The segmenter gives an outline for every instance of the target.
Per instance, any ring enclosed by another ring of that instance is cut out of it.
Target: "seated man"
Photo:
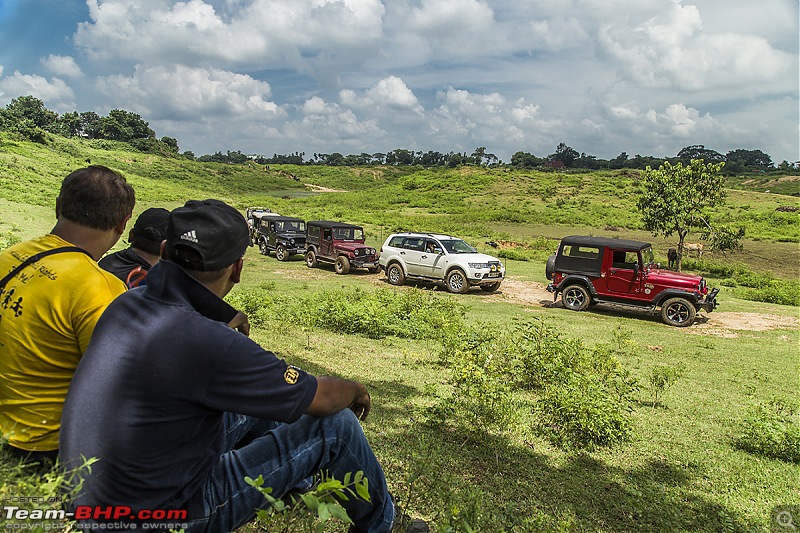
[[[97,458],[72,505],[127,506],[134,511],[152,509],[186,511],[185,531],[231,532],[254,518],[256,509],[268,506],[263,496],[243,479],[262,475],[276,498],[295,488],[308,488],[310,477],[322,469],[338,479],[361,470],[369,480],[370,501],[342,501],[357,531],[389,532],[396,513],[382,470],[358,422],[370,413],[370,397],[363,384],[331,377],[316,377],[288,364],[249,339],[246,319],[222,299],[240,280],[244,254],[249,242],[246,220],[237,210],[217,200],[190,201],[170,214],[160,262],[151,269],[145,289],[124,293],[104,313],[70,388],[62,419],[61,458],[67,468],[80,466],[82,457]]]
[[[128,238],[130,244],[129,248],[105,256],[99,262],[100,267],[110,272],[122,280],[130,288],[145,285],[147,272],[159,259],[161,242],[165,239],[166,225],[169,211],[162,208],[150,208],[141,213],[129,233]]]
[[[124,231],[135,204],[134,191],[122,176],[104,166],[92,166],[74,171],[63,180],[55,208],[57,221],[49,234],[10,247],[0,254],[0,273],[8,279],[0,289],[0,430],[11,452],[37,463],[57,457],[61,411],[73,373],[87,347],[95,325],[106,306],[126,288],[121,281],[98,266],[97,262],[118,240]]]

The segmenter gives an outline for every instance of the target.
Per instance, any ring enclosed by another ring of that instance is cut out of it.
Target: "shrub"
[[[768,402],[760,404],[751,409],[740,426],[740,436],[736,442],[738,447],[750,453],[779,459],[795,463],[800,463],[800,421],[795,407],[788,401],[781,399],[774,399]]]
[[[466,308],[455,300],[426,290],[415,289],[399,292],[387,289],[370,290],[356,289],[326,291],[305,297],[295,302],[282,301],[283,313],[302,325],[330,330],[340,333],[359,334],[372,338],[381,338],[391,335],[407,338],[426,339],[438,339],[461,327],[466,313]]]
[[[565,448],[591,448],[608,445],[628,439],[632,431],[632,423],[628,417],[629,405],[622,401],[595,375],[572,374],[565,383],[547,385],[536,405],[536,426],[553,443]]]
[[[22,241],[18,236],[11,232],[7,232],[3,231],[5,232],[0,232],[0,252],[13,245]]]
[[[658,365],[652,368],[649,377],[649,386],[653,396],[653,407],[660,403],[660,399],[663,395],[684,373],[686,368],[685,364],[681,363],[675,367],[664,365]]]

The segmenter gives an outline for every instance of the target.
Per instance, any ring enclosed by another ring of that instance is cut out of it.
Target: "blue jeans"
[[[255,518],[256,510],[269,507],[263,495],[244,481],[245,475],[254,479],[261,475],[265,478],[263,487],[272,487],[272,497],[280,498],[292,489],[307,490],[311,488],[313,476],[321,470],[340,480],[349,472],[363,471],[369,482],[370,503],[353,498],[341,503],[359,531],[374,533],[383,533],[391,529],[395,513],[394,505],[389,495],[383,471],[368,442],[356,417],[348,408],[336,414],[322,418],[305,415],[294,423],[286,424],[230,413],[225,417],[226,449],[209,476],[204,489],[205,518],[190,521],[186,530],[190,532],[230,532]]]

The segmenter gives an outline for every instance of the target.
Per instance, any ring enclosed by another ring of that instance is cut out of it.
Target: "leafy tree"
[[[558,145],[554,154],[550,154],[547,159],[553,161],[562,161],[566,167],[571,167],[575,161],[581,156],[577,151],[562,142]]]
[[[160,139],[161,143],[168,147],[168,149],[176,153],[180,152],[179,151],[179,147],[177,139],[170,137],[165,136]]]
[[[14,132],[33,142],[42,143],[46,142],[46,132],[58,133],[60,128],[58,121],[58,115],[54,112],[47,109],[42,101],[32,96],[21,96],[12,100],[0,114],[0,127],[6,130]]]
[[[695,228],[706,228],[707,210],[723,203],[725,198],[724,179],[721,173],[724,163],[705,163],[699,160],[693,160],[686,166],[679,162],[675,166],[666,161],[657,171],[648,167],[642,172],[637,206],[642,216],[644,227],[655,235],[671,236],[676,232],[679,238],[677,268],[681,271],[683,246],[686,236]]]
[[[148,123],[143,120],[140,115],[123,110],[114,109],[109,112],[108,116],[102,118],[100,122],[100,128],[103,138],[126,142],[136,139],[155,137],[155,132],[149,128]]]
[[[718,226],[714,228],[707,228],[702,234],[702,238],[710,242],[712,250],[722,252],[724,257],[726,251],[733,250],[742,250],[742,245],[740,241],[745,235],[745,227],[739,227],[736,231],[728,226]]]
[[[684,148],[680,150],[676,157],[684,163],[688,165],[692,160],[702,160],[707,163],[717,163],[725,161],[725,156],[713,150],[707,149],[702,145],[692,145]]]
[[[64,113],[58,120],[59,128],[59,133],[64,136],[70,137],[74,137],[80,134],[82,130],[80,114],[77,112]]]
[[[544,159],[537,157],[534,155],[526,152],[518,151],[512,155],[510,162],[511,166],[519,168],[532,168],[544,165]]]
[[[101,117],[96,113],[92,111],[80,113],[81,130],[80,134],[90,139],[101,138]]]
[[[623,152],[618,156],[609,161],[610,168],[617,169],[621,169],[625,167],[627,162],[629,158],[627,152]]]
[[[750,171],[765,171],[773,168],[773,163],[770,156],[760,150],[754,150],[736,149],[738,150],[729,151],[726,155],[727,168],[733,172]]]

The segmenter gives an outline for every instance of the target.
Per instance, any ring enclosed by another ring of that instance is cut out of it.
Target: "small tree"
[[[705,211],[724,202],[726,194],[724,188],[724,178],[720,173],[725,163],[705,164],[703,160],[693,160],[686,167],[681,163],[673,165],[665,161],[658,170],[653,170],[648,166],[642,173],[637,207],[641,213],[645,228],[655,235],[671,236],[677,232],[678,238],[678,251],[677,270],[681,271],[684,240],[692,229],[706,227],[704,220],[710,218]]]

